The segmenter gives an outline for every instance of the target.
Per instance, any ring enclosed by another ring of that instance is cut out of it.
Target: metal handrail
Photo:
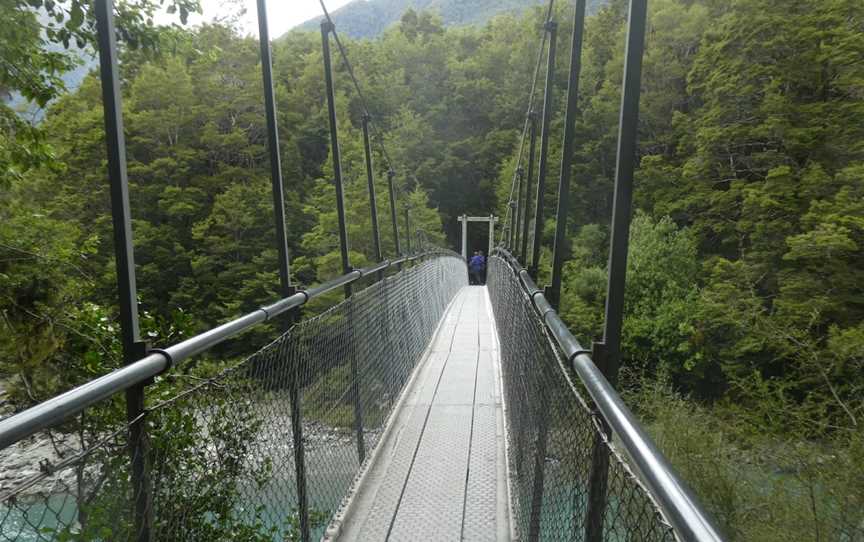
[[[185,360],[245,331],[258,324],[269,320],[289,310],[300,307],[309,301],[335,289],[391,267],[437,255],[458,256],[448,251],[433,250],[385,261],[364,269],[356,269],[345,275],[306,290],[301,290],[272,304],[265,306],[238,318],[164,349],[152,349],[148,355],[139,360],[0,421],[0,450],[34,434],[57,424],[81,412],[90,406],[115,394],[147,381]]]
[[[719,542],[724,539],[697,499],[675,472],[673,468],[641,426],[637,419],[623,402],[619,395],[590,357],[590,350],[583,348],[520,263],[506,249],[498,248],[493,254],[505,260],[520,280],[535,309],[584,386],[603,418],[620,441],[639,477],[663,514],[673,528],[677,537],[682,541]]]

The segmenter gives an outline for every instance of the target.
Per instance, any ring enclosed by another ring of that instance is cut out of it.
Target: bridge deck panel
[[[338,540],[393,541],[426,540],[430,541],[487,540],[505,540],[509,532],[509,509],[507,500],[504,427],[500,387],[500,364],[493,321],[485,287],[465,287],[453,302],[404,396],[401,408],[395,415],[348,508]]]

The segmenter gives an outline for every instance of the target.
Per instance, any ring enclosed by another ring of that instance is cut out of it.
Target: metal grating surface
[[[460,537],[469,449],[472,409],[470,405],[460,406],[433,406],[401,501],[395,515],[389,541],[427,540],[458,541]]]
[[[402,410],[382,438],[381,447],[347,509],[338,539],[342,541],[413,540],[445,541],[472,540],[501,540],[501,533],[509,533],[509,509],[506,505],[506,473],[500,387],[500,370],[496,339],[487,295],[484,287],[467,287],[460,292],[443,319],[426,358],[417,369],[417,375],[403,398]]]
[[[474,413],[470,462],[465,503],[462,539],[472,541],[493,541],[497,540],[496,524],[497,498],[497,461],[498,455],[496,433],[496,405],[477,404]]]

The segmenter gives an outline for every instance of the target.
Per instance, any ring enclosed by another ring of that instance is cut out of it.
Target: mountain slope
[[[447,26],[454,26],[484,23],[494,16],[501,13],[518,13],[534,6],[545,5],[547,0],[355,0],[330,14],[340,33],[355,38],[375,38],[400,19],[403,13],[409,9],[417,11],[425,10],[437,13]],[[313,31],[319,28],[321,17],[307,21],[293,30]],[[588,12],[592,13],[607,0],[588,0]]]
[[[59,43],[48,42],[45,48],[48,52],[61,53],[67,53],[76,59],[78,65],[73,69],[60,75],[68,91],[73,91],[78,88],[83,80],[94,68],[98,68],[98,59],[96,53],[89,47],[81,49],[72,41],[69,47],[65,48]],[[0,103],[17,110],[24,116],[37,120],[41,120],[45,113],[34,103],[29,103],[19,92],[15,91],[7,95],[0,91]],[[44,28],[48,27],[49,16],[41,10],[36,13],[38,23]]]

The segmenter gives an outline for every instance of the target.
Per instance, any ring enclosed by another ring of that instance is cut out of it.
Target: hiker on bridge
[[[470,277],[469,283],[475,285],[481,285],[485,284],[486,259],[481,251],[475,250],[468,264]]]

